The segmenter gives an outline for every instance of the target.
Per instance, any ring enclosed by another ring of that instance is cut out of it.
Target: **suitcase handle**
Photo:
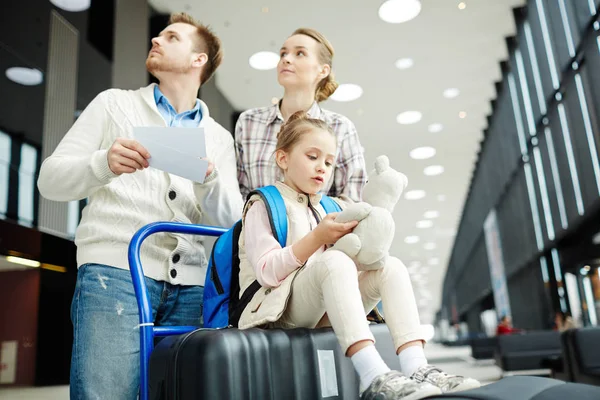
[[[136,232],[132,238],[128,250],[128,257],[131,275],[138,307],[140,326],[140,400],[148,400],[148,368],[150,355],[154,347],[154,336],[166,336],[183,334],[197,329],[197,327],[189,326],[176,326],[154,327],[152,317],[152,310],[140,258],[140,251],[143,241],[149,236],[156,233],[164,232],[208,236],[219,236],[228,230],[224,228],[211,226],[187,224],[172,222],[157,222],[146,225]]]

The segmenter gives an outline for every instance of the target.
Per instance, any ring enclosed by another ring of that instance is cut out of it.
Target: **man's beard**
[[[177,65],[178,64],[172,62],[166,61],[158,57],[152,57],[148,56],[146,63],[146,67],[149,73],[153,75],[157,72],[162,72],[183,73],[188,72],[191,67],[186,65],[181,64]]]

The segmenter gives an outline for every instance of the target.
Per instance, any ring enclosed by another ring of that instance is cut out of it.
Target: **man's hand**
[[[210,159],[206,158],[201,158],[209,163],[208,164],[206,175],[205,177],[207,177],[213,172],[214,168],[214,164]]]
[[[146,149],[138,142],[131,139],[121,138],[117,138],[108,151],[107,158],[109,167],[112,172],[117,175],[120,175],[124,173],[132,173],[137,170],[141,170],[149,166],[147,159],[150,159],[150,155]]]

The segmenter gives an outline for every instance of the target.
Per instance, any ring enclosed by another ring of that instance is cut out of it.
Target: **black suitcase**
[[[495,383],[490,384],[477,389],[457,393],[434,396],[427,398],[431,400],[435,399],[472,400],[586,400],[596,400],[600,399],[600,387],[582,384],[570,383],[554,379],[530,376],[515,376],[505,378]]]
[[[163,338],[151,355],[149,370],[150,399],[197,399],[276,400],[334,399],[358,399],[359,382],[351,361],[344,355],[331,328],[317,329],[296,328],[287,330],[279,329],[264,330],[260,329],[240,330],[236,329],[198,330],[184,335]],[[399,361],[386,325],[370,325],[376,339],[376,345],[386,363],[393,369],[399,369]]]
[[[151,356],[149,368],[150,400],[179,400],[203,399],[220,400],[269,400],[358,399],[358,378],[350,360],[344,356],[331,328],[313,330],[299,328],[287,330],[275,329],[270,330],[252,329],[245,330],[231,329],[210,330],[200,329],[185,335],[166,337],[156,347]],[[557,400],[567,399],[600,400],[600,387],[564,382],[552,379],[535,377],[510,377],[481,388],[459,393],[434,396],[430,399],[489,400]],[[377,341],[375,345],[390,368],[399,369],[399,361],[395,353],[390,334],[384,324],[370,326]]]

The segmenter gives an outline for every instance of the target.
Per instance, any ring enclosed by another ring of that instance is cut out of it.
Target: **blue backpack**
[[[238,242],[242,227],[241,219],[230,229],[219,237],[214,245],[209,262],[204,289],[204,328],[213,328],[237,327],[241,315],[244,309],[261,286],[256,280],[246,289],[240,299],[239,272],[239,253]],[[248,199],[255,194],[260,195],[267,209],[273,234],[280,244],[282,248],[286,246],[288,224],[286,208],[283,198],[275,186],[265,186],[250,193]],[[339,205],[329,197],[323,196],[320,204],[327,213],[341,211]]]

